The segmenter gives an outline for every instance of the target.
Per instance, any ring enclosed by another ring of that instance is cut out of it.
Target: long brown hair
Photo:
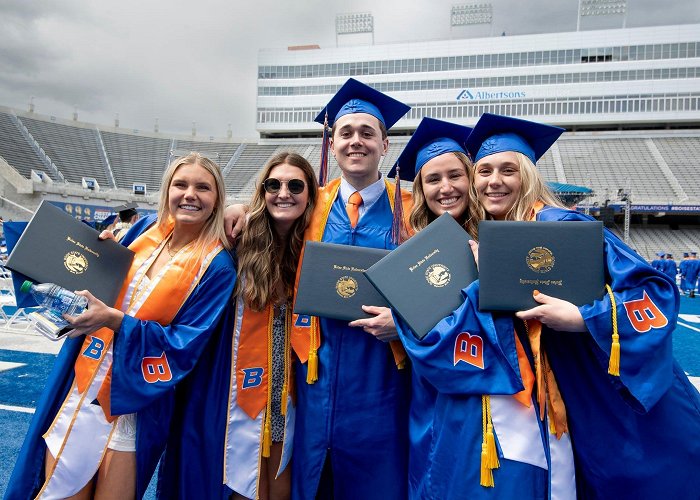
[[[250,205],[247,224],[237,248],[239,278],[235,286],[234,295],[243,297],[247,307],[260,312],[270,301],[277,299],[276,294],[277,286],[281,282],[288,294],[294,283],[298,262],[304,239],[304,232],[311,219],[318,191],[318,184],[315,173],[307,160],[299,154],[291,152],[281,152],[272,157],[264,167],[258,179],[257,186]],[[266,206],[264,189],[262,184],[273,168],[284,163],[297,167],[303,171],[308,192],[308,203],[303,213],[293,224],[285,239],[281,238],[274,229],[274,225]]]
[[[157,219],[159,225],[165,224],[172,216],[169,207],[169,187],[176,172],[182,165],[196,165],[202,167],[214,177],[217,199],[212,213],[202,228],[196,240],[194,247],[197,251],[203,252],[210,242],[218,240],[226,249],[230,248],[230,244],[226,238],[224,224],[224,211],[226,199],[224,180],[219,166],[213,161],[197,152],[191,152],[187,155],[178,158],[171,163],[164,173],[162,178]]]
[[[521,184],[520,190],[518,198],[514,204],[506,214],[505,220],[518,221],[525,221],[530,220],[532,213],[532,209],[536,202],[541,201],[547,205],[562,208],[566,208],[562,202],[555,196],[545,183],[535,165],[528,157],[519,152],[515,152],[520,170]],[[476,221],[493,219],[491,215],[487,213],[483,206],[478,200],[478,195],[474,183],[472,183],[471,197],[475,202],[474,213],[476,216]],[[473,170],[475,174],[478,163],[478,161]]]
[[[423,189],[421,176],[419,171],[414,180],[412,193],[413,199],[413,206],[409,218],[409,222],[413,230],[417,232],[423,229],[438,216],[428,208]],[[464,218],[463,227],[472,237],[476,238],[476,230],[478,221],[474,216],[476,206],[476,202],[470,186],[468,205],[466,211],[463,215]],[[469,184],[473,186],[473,173],[472,164],[469,158],[465,154],[456,151],[452,152],[461,162],[464,165]]]

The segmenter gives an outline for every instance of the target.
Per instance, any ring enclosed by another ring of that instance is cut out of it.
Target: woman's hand
[[[363,305],[362,308],[366,313],[375,315],[374,317],[355,320],[349,323],[349,326],[363,328],[364,331],[372,335],[380,341],[387,342],[398,339],[398,333],[390,309],[386,307],[370,306]]]
[[[90,292],[85,290],[81,291],[75,291],[76,295],[85,296],[88,300],[88,308],[82,313],[76,316],[62,315],[68,321],[73,329],[68,334],[69,337],[73,338],[94,332],[103,327],[107,327],[114,331],[118,330],[121,324],[124,314],[122,311],[108,306],[98,299],[93,296]]]
[[[237,238],[241,233],[246,223],[246,218],[247,206],[240,204],[234,204],[226,207],[224,211],[224,215],[225,233],[232,244],[234,244]]]
[[[116,241],[116,239],[112,231],[108,230],[104,230],[99,234],[98,238],[101,240],[106,240],[110,239],[111,240]]]
[[[478,270],[478,266],[479,262],[478,258],[479,244],[475,241],[471,239],[468,242],[471,250],[473,254],[477,267],[477,272]]]
[[[587,331],[586,326],[578,307],[567,301],[543,294],[535,290],[533,293],[534,298],[540,305],[528,310],[517,312],[516,316],[523,320],[535,319],[553,330],[571,332],[583,332]]]

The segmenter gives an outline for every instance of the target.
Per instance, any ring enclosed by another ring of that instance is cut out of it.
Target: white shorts
[[[119,416],[113,433],[107,447],[112,450],[126,452],[135,452],[136,448],[135,444],[136,438],[136,413]]]

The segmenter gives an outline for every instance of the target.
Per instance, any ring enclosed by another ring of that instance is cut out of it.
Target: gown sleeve
[[[111,407],[113,414],[123,414],[137,412],[168,392],[192,370],[210,337],[216,328],[231,297],[236,276],[231,257],[226,251],[222,251],[213,260],[200,282],[169,325],[163,326],[156,322],[140,320],[132,316],[125,315],[119,330],[115,332],[111,392]]]
[[[648,412],[671,386],[673,379],[672,333],[675,328],[680,302],[678,289],[669,277],[656,270],[616,236],[606,229],[604,233],[604,257],[606,282],[613,292],[620,347],[620,377],[610,377],[611,381],[629,404],[639,411]],[[613,306],[607,292],[601,299],[579,308],[592,339],[597,347],[596,353],[599,363],[598,368],[607,372],[611,349],[613,330]],[[570,211],[562,220],[588,220],[582,215]]]
[[[462,291],[465,300],[461,306],[450,315],[441,320],[422,340],[418,340],[408,326],[398,316],[394,315],[401,340],[412,362],[414,371],[429,382],[440,392],[448,394],[515,394],[523,389],[515,346],[513,322],[509,315],[481,312],[477,309],[479,284],[478,280]]]

